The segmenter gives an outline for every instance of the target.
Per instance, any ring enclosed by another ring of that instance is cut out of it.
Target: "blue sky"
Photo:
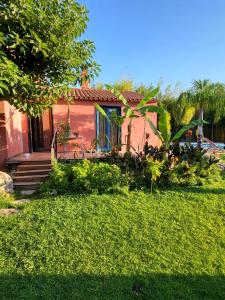
[[[94,41],[96,48],[95,59],[101,66],[101,74],[94,82],[110,83],[122,79],[133,79],[135,83],[155,84],[161,79],[164,85],[170,84],[174,85],[180,81],[182,88],[189,87],[193,79],[207,78],[216,81],[225,82],[225,0],[111,0],[82,0],[77,1],[86,5],[90,12],[90,19],[87,30],[83,37]]]

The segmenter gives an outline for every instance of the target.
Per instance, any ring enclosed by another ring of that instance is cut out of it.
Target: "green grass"
[[[5,193],[0,192],[0,209],[8,208],[12,208],[16,207],[15,203],[12,201],[14,200],[13,196],[11,196]]]
[[[0,218],[0,299],[137,299],[225,299],[225,187],[213,187],[166,190],[156,195],[145,194],[140,192],[128,195],[76,196],[66,196],[44,199],[27,204],[20,214],[7,218]]]

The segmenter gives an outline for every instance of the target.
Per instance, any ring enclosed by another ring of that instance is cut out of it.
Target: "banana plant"
[[[123,115],[119,117],[116,113],[116,112],[112,114],[111,118],[113,118],[110,120],[109,118],[105,112],[101,107],[99,104],[95,103],[96,108],[102,115],[104,117],[109,121],[114,121],[120,128],[127,118],[129,121],[127,127],[127,131],[126,152],[130,154],[131,148],[131,143],[132,123],[135,118],[143,117],[142,116],[141,109],[151,100],[156,96],[159,91],[158,87],[153,90],[149,93],[147,97],[143,98],[136,106],[135,108],[132,108],[129,104],[127,100],[122,94],[121,92],[109,85],[106,85],[106,88],[112,92],[116,97],[123,105],[124,106],[123,111]],[[154,106],[150,106],[148,107],[152,107]]]
[[[186,124],[172,136],[171,129],[171,116],[169,112],[164,109],[160,107],[144,106],[146,107],[141,108],[141,112],[142,114],[148,122],[150,127],[156,136],[158,137],[162,144],[163,154],[164,159],[168,158],[167,157],[169,148],[172,143],[179,140],[186,131],[197,126],[202,125],[207,122],[203,120],[198,120],[200,119],[190,121],[190,113],[188,109],[184,113],[189,115],[189,116],[183,116],[183,119],[189,121],[189,122],[190,123]],[[151,120],[147,115],[147,112],[152,112],[153,110],[158,113],[158,130]]]
[[[141,117],[145,118],[154,134],[158,137],[162,144],[163,153],[163,157],[166,159],[168,152],[169,146],[174,142],[180,139],[183,134],[188,130],[194,127],[207,123],[203,120],[193,120],[186,124],[172,137],[171,130],[171,116],[169,112],[163,108],[157,106],[147,105],[148,102],[158,94],[159,88],[155,88],[151,93],[151,94],[144,98],[137,104],[135,108],[131,108],[131,107],[126,99],[118,90],[114,89],[110,86],[106,86],[117,98],[124,106],[123,112],[123,116],[118,116],[116,113],[112,115],[112,119],[118,126],[122,126],[122,125],[126,119],[130,119],[127,128],[128,136],[127,134],[126,152],[130,153],[131,149],[131,139],[132,123],[135,118]],[[149,117],[148,113],[158,113],[158,129],[154,124]],[[95,103],[96,108],[109,122],[111,121],[105,112],[99,104]],[[189,110],[185,110],[185,114],[188,114],[188,116],[183,115],[183,119],[190,120],[190,114]]]

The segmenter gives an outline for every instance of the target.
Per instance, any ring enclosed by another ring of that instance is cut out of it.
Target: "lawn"
[[[0,299],[146,299],[225,299],[225,187],[212,186],[203,188],[189,188],[164,190],[157,194],[151,195],[139,192],[122,195],[61,196],[36,200],[26,205],[20,214],[6,218],[0,218]]]

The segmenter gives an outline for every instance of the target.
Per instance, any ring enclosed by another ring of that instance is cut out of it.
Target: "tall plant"
[[[157,95],[159,89],[157,88],[153,89],[148,95],[149,96],[145,97],[133,108],[130,106],[127,100],[119,90],[112,87],[113,86],[107,85],[107,89],[111,91],[123,105],[124,106],[123,111],[123,115],[119,117],[116,113],[111,115],[113,120],[117,125],[118,126],[122,126],[122,124],[126,121],[124,120],[128,120],[127,130],[126,151],[128,153],[130,153],[132,145],[131,141],[132,125],[134,118],[145,117],[147,113],[143,114],[142,110],[146,105],[149,101]],[[99,104],[95,103],[96,108],[102,115],[104,117],[110,122],[113,121],[109,119],[109,118],[105,112],[101,107]],[[157,111],[156,107],[152,106],[147,106],[149,107],[149,111],[153,112],[157,112]]]
[[[154,133],[160,140],[162,144],[163,155],[164,159],[167,159],[168,153],[169,148],[172,143],[179,140],[185,132],[194,127],[200,125],[201,125],[205,122],[202,120],[192,120],[188,123],[186,124],[172,136],[171,129],[171,116],[169,112],[164,109],[160,107],[156,107],[152,108],[151,106],[146,106],[141,108],[141,114],[145,117]],[[148,118],[147,112],[153,112],[153,108],[158,114],[158,130],[156,127],[152,122],[149,117]],[[184,115],[183,118],[189,119],[189,117]],[[190,113],[187,110],[186,114]]]
[[[225,103],[225,89],[223,85],[210,83],[212,82],[208,80],[194,80],[192,87],[189,91],[182,94],[180,98],[186,99],[189,105],[194,106],[198,112],[199,123],[198,128],[197,144],[200,149],[202,147],[203,137],[204,111],[215,111],[215,118],[220,119],[225,113],[224,107]]]
[[[119,127],[128,119],[128,124],[127,129],[128,133],[126,147],[126,152],[130,153],[131,149],[131,139],[132,123],[135,118],[143,117],[148,123],[154,134],[158,137],[162,144],[163,154],[165,160],[167,157],[169,146],[174,142],[180,139],[181,136],[189,129],[199,125],[201,125],[205,122],[202,120],[193,120],[184,125],[177,133],[172,136],[171,131],[171,116],[169,112],[163,108],[158,106],[146,105],[150,100],[158,94],[159,88],[152,90],[151,94],[144,98],[132,109],[125,97],[117,90],[114,89],[110,86],[107,88],[116,96],[118,100],[122,102],[124,106],[123,112],[123,116],[114,115],[113,119]],[[151,120],[148,113],[158,113],[158,128]],[[105,112],[97,102],[95,106],[98,111],[110,122],[110,120]],[[185,115],[190,114],[190,113],[187,109],[183,118],[189,121],[191,115],[185,117]]]

